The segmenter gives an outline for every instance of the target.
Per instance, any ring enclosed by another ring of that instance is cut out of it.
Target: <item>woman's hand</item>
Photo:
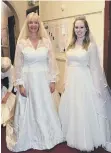
[[[26,89],[22,86],[24,85],[19,85],[19,90],[20,94],[24,97],[28,97],[26,95]]]
[[[49,86],[50,87],[50,91],[52,94],[55,90],[55,82],[51,82]]]
[[[4,105],[7,101],[7,100],[9,97],[11,93],[12,92],[7,92],[4,98],[3,97],[2,102]]]
[[[5,104],[7,101],[7,97],[4,97],[2,100],[2,104]]]

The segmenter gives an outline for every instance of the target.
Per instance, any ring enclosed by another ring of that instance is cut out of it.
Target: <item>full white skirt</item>
[[[89,151],[94,150],[94,146],[95,147],[101,146],[106,147],[106,126],[105,127],[106,122],[107,122],[105,117],[106,115],[104,107],[101,104],[102,99],[101,98],[94,87],[90,72],[88,68],[86,67],[69,67],[68,71],[68,75],[66,81],[65,90],[63,94],[62,95],[59,108],[59,113],[62,125],[62,129],[64,134],[64,137],[67,142],[68,146],[73,147],[71,148],[76,148],[83,151]],[[108,129],[110,133],[110,129]]]
[[[6,132],[6,136],[7,146],[11,151],[18,152],[27,150],[31,148],[41,150],[53,148],[56,145],[62,142],[63,142],[63,135],[62,133],[60,121],[57,112],[56,108],[56,104],[54,103],[52,94],[50,93],[49,84],[48,80],[46,75],[47,73],[43,71],[38,71],[34,70],[36,71],[26,72],[24,74],[24,85],[26,89],[27,94],[27,98],[21,96],[19,92],[18,91],[17,98],[16,109],[15,114],[14,121],[10,122],[11,123],[7,125]]]

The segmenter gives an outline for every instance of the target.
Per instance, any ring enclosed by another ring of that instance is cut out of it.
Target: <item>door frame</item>
[[[104,64],[104,68],[107,81],[110,87],[111,87],[111,67],[110,69],[111,65],[111,43],[110,45],[111,39],[111,21],[110,23],[111,19],[111,1],[105,1],[105,5],[104,16],[104,62],[103,60]]]

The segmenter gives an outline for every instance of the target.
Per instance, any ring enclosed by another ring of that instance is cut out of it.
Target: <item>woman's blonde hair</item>
[[[22,39],[26,39],[29,38],[29,34],[28,23],[31,21],[37,21],[39,25],[38,31],[37,34],[39,38],[40,39],[41,39],[45,38],[49,40],[49,37],[45,28],[44,27],[43,22],[41,22],[40,17],[37,13],[33,12],[29,14],[28,14],[26,19],[24,23],[18,38],[17,43],[19,43]]]
[[[72,37],[70,42],[67,48],[67,50],[68,50],[75,47],[75,42],[76,44],[77,37],[75,33],[75,25],[76,21],[80,20],[83,21],[84,24],[86,29],[85,37],[83,41],[83,45],[82,43],[83,48],[87,50],[90,42],[89,32],[90,34],[90,32],[87,20],[86,19],[84,16],[80,16],[76,18],[73,24]]]
[[[39,24],[38,32],[37,34],[41,40],[43,36],[42,34],[41,23],[41,21],[39,15],[36,13],[33,12],[27,15],[27,34],[29,32],[28,27],[28,23],[31,21],[37,21]]]

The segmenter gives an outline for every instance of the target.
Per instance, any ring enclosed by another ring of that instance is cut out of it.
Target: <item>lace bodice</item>
[[[88,66],[89,64],[89,56],[88,51],[87,51],[84,49],[78,49],[80,50],[75,49],[71,49],[67,52],[66,57],[67,55],[68,65],[71,66]]]
[[[27,48],[24,48],[22,52],[24,57],[24,65],[29,66],[33,65],[31,64],[42,63],[40,64],[45,63],[46,63],[48,59],[48,49],[45,47],[41,47],[35,50],[34,49],[30,47],[25,47]]]
[[[27,68],[31,66],[36,70],[37,69],[40,67],[44,69],[44,66],[48,68],[50,76],[49,79],[51,82],[55,82],[56,81],[56,77],[59,72],[58,73],[58,68],[56,62],[55,55],[54,57],[54,52],[50,43],[47,39],[43,38],[45,39],[39,40],[37,48],[35,49],[31,43],[30,39],[22,40],[18,43],[16,48],[15,63],[15,85],[18,85],[23,84],[23,78],[22,73],[24,68]]]

